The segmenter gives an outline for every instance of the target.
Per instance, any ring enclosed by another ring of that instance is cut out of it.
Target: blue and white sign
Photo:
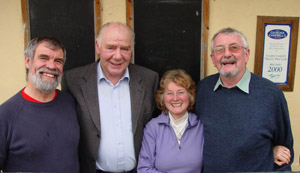
[[[265,24],[264,45],[263,59],[262,70],[262,77],[266,78],[272,81],[277,84],[287,84],[288,82],[288,71],[290,46],[291,34],[291,25],[287,24],[281,24],[283,25],[275,24]]]
[[[288,33],[286,31],[279,29],[275,29],[268,32],[268,37],[272,39],[285,39],[283,38],[287,37]]]

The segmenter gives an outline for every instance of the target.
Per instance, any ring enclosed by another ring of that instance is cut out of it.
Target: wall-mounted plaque
[[[282,90],[287,91],[293,91],[294,78],[295,72],[296,57],[297,45],[298,33],[298,29],[299,17],[280,17],[258,16],[257,21],[256,49],[255,56],[255,68],[254,73],[255,73],[276,83]]]

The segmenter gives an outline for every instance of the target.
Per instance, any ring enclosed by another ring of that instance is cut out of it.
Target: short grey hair
[[[118,26],[119,26],[123,27],[127,29],[131,36],[131,47],[132,51],[135,43],[135,34],[132,28],[130,27],[126,24],[119,22],[111,22],[107,23],[101,26],[101,28],[96,39],[98,43],[99,47],[101,44],[103,33],[108,27],[113,25]]]
[[[227,27],[229,28],[224,28],[220,30],[215,34],[214,35],[211,41],[211,52],[213,52],[214,46],[214,41],[216,37],[220,34],[231,35],[235,35],[239,36],[242,40],[243,42],[243,46],[245,49],[249,49],[249,47],[247,39],[245,35],[241,32],[233,28]]]

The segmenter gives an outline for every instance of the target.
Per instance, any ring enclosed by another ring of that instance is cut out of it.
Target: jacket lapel
[[[142,80],[136,71],[135,71],[131,69],[129,64],[130,85],[129,83],[130,91],[131,102],[132,124],[132,129],[134,134],[135,134],[137,127],[138,120],[141,115],[140,111],[141,112],[143,101],[145,90],[144,86],[140,84]]]
[[[81,88],[82,94],[91,117],[94,124],[100,133],[100,116],[99,105],[98,96],[97,77],[97,62],[92,65],[92,66],[83,77],[83,81],[81,85]]]

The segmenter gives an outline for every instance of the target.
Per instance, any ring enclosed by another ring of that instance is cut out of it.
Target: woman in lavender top
[[[158,107],[162,112],[159,116],[151,120],[145,127],[141,151],[139,157],[138,169],[137,171],[142,173],[146,172],[157,173],[162,172],[183,173],[194,173],[201,172],[203,161],[202,157],[203,153],[203,145],[204,141],[203,134],[203,125],[194,113],[190,112],[193,110],[195,101],[195,93],[196,87],[194,82],[190,76],[183,70],[170,70],[164,74],[160,82],[160,87],[156,94],[156,100]]]

